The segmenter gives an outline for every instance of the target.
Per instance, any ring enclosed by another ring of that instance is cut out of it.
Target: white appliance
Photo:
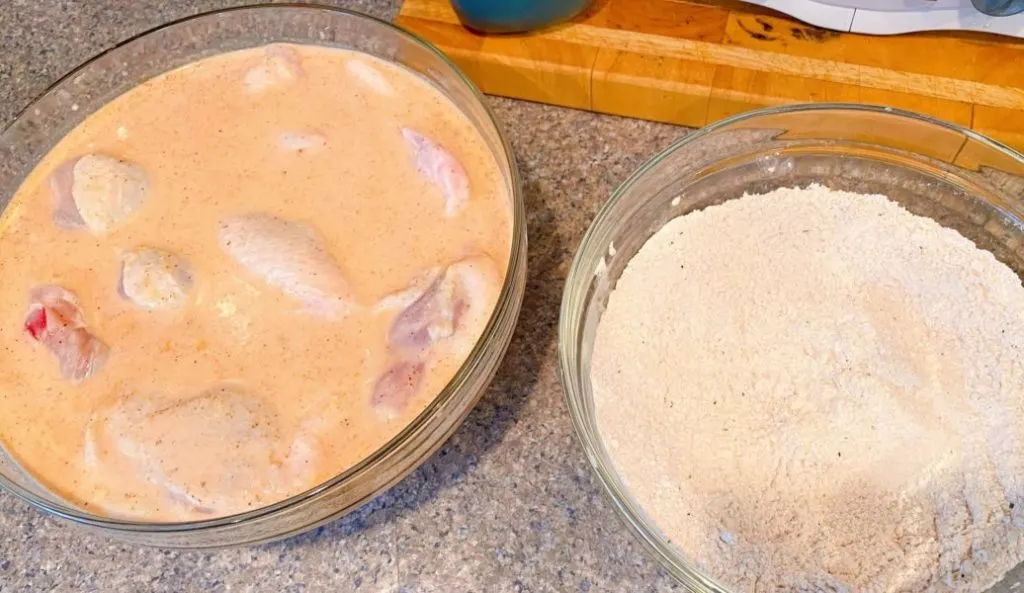
[[[1005,16],[991,16],[980,11],[971,0],[746,0],[787,14],[810,24],[835,30],[884,35],[933,30],[966,30],[1000,34],[1024,38],[1024,12]],[[1005,4],[1007,0],[976,0],[980,5],[991,6]],[[1024,67],[1024,63],[1017,66]]]

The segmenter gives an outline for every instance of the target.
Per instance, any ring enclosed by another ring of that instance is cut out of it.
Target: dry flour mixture
[[[958,233],[908,212],[881,195],[858,195],[812,186],[744,197],[672,220],[643,246],[620,277],[599,326],[591,367],[598,424],[618,471],[650,517],[674,543],[714,577],[742,592],[981,592],[1024,558],[1024,286],[1011,270]]]

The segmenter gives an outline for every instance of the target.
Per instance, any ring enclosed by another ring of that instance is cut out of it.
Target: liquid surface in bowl
[[[598,325],[590,368],[597,427],[618,475],[650,519],[682,555],[736,592],[983,592],[1024,559],[1024,309],[1024,288],[1014,271],[953,230],[906,211],[884,196],[852,194],[810,185],[732,200],[669,221],[640,248],[621,273]]]
[[[159,76],[117,98],[75,128],[45,157],[20,188],[0,221],[0,439],[15,459],[54,493],[94,513],[150,521],[199,520],[251,510],[309,489],[361,461],[397,434],[448,384],[483,332],[501,291],[511,244],[511,206],[504,180],[483,138],[440,92],[411,72],[361,53],[308,46],[274,45],[211,57]]]

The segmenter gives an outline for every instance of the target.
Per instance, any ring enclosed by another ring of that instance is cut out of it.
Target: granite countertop
[[[643,592],[683,590],[653,563],[613,513],[576,442],[557,376],[556,329],[561,290],[574,250],[598,208],[616,186],[643,161],[686,132],[679,128],[497,98],[489,100],[509,133],[523,174],[529,237],[529,280],[516,336],[492,386],[454,437],[429,461],[388,492],[347,517],[297,538],[262,546],[214,551],[174,551],[126,546],[46,517],[7,494],[0,494],[0,592],[173,592],[204,591],[299,592],[332,591],[475,593],[492,592]],[[235,0],[7,0],[0,5],[0,123],[3,127],[45,88],[76,65],[120,41],[152,27],[186,15],[245,2]],[[387,18],[396,14],[398,1],[357,0],[338,4]]]

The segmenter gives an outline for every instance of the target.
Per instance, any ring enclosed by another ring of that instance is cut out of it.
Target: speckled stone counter
[[[565,592],[654,592],[680,589],[653,563],[625,529],[602,494],[576,442],[557,378],[556,327],[561,288],[575,247],[598,208],[618,183],[650,156],[684,133],[683,129],[501,99],[490,100],[512,139],[524,179],[529,238],[529,282],[516,336],[495,382],[460,430],[433,458],[387,493],[346,518],[291,540],[257,547],[208,552],[181,552],[125,546],[43,516],[7,494],[0,494],[0,592],[269,592],[370,591],[414,593]],[[0,126],[4,126],[39,93],[74,66],[118,42],[154,26],[189,14],[245,2],[230,0],[4,0],[0,5]],[[340,3],[388,19],[397,11],[397,2],[362,1]]]

